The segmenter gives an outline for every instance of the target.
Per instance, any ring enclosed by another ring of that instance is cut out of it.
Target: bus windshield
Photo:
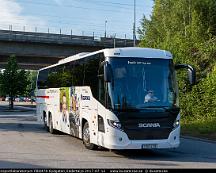
[[[108,84],[108,91],[112,109],[116,110],[139,109],[158,107],[169,107],[178,106],[178,94],[174,68],[172,60],[168,59],[144,58],[122,58],[112,57],[109,61],[112,71],[112,80]]]

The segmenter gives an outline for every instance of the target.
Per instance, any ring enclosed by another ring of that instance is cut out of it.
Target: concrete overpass
[[[8,58],[12,54],[16,55],[18,63],[22,68],[29,69],[34,69],[36,70],[43,67],[53,64],[57,62],[61,59],[81,52],[89,52],[99,50],[104,48],[121,47],[129,47],[133,46],[133,40],[128,39],[112,38],[106,38],[102,37],[99,39],[95,39],[94,36],[79,36],[73,35],[55,34],[47,33],[27,32],[4,30],[0,30],[0,68],[4,68]]]

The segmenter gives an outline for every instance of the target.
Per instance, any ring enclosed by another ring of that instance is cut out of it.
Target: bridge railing
[[[113,45],[113,47],[117,47],[122,46],[129,47],[127,46],[133,47],[133,40],[129,39],[114,38],[101,37],[101,43],[105,45]]]
[[[80,36],[74,35],[56,34],[50,33],[30,32],[16,31],[4,30],[0,30],[0,40],[11,41],[17,41],[26,42],[24,41],[31,42],[45,43],[64,44],[72,44],[87,45],[94,46],[113,47],[132,47],[133,45],[133,40],[129,39],[113,38],[102,37],[96,40],[94,36]]]
[[[14,31],[4,30],[0,30],[0,39],[22,41],[42,42],[46,42],[50,43],[54,42],[55,43],[65,43],[85,41],[94,41],[94,37],[92,36],[80,36],[72,35],[58,34],[48,33],[30,32]]]

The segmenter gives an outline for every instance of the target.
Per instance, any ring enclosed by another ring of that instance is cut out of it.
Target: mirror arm
[[[175,68],[176,70],[186,68],[192,70],[190,71],[195,71],[195,70],[191,65],[185,64],[177,64],[176,66],[175,64]]]
[[[103,67],[106,62],[107,61],[103,61],[99,64],[99,68]]]

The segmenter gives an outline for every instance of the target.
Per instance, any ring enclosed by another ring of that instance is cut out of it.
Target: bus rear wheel
[[[89,126],[88,122],[85,122],[82,132],[82,137],[84,146],[88,149],[93,150],[97,148],[98,147],[94,144],[90,143],[90,133]]]
[[[49,131],[49,128],[47,124],[49,124],[47,122],[47,118],[46,113],[43,113],[43,119],[44,127],[46,131]]]
[[[52,134],[54,134],[53,124],[52,117],[50,114],[49,121],[49,132]]]

